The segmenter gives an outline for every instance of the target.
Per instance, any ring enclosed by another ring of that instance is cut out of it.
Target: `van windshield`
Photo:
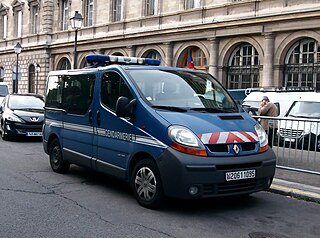
[[[158,108],[170,110],[186,111],[191,110],[209,112],[234,112],[238,111],[238,107],[223,87],[212,77],[206,73],[185,71],[181,70],[148,70],[145,69],[141,70],[128,70],[129,74],[137,85],[142,95],[154,108]]]
[[[293,117],[312,118],[319,118],[320,120],[320,102],[313,102],[295,101],[288,112],[288,115]]]

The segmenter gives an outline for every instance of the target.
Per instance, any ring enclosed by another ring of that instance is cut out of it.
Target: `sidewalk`
[[[276,193],[289,196],[300,199],[303,199],[309,201],[316,202],[320,203],[320,175],[309,174],[301,172],[297,172],[278,168],[276,170],[275,177],[271,186],[270,191]]]

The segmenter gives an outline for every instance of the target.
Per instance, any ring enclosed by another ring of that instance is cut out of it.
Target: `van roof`
[[[294,101],[301,101],[316,102],[320,102],[320,92],[314,92],[309,94],[305,94],[301,95],[297,100]]]
[[[313,87],[309,87],[308,86],[304,87],[271,87],[253,88],[249,88],[245,89],[246,96],[247,95],[248,95],[252,92],[275,92],[279,93],[286,92],[314,92],[317,90]]]

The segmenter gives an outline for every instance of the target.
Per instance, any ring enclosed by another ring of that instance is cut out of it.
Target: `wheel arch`
[[[49,149],[53,140],[56,139],[59,141],[60,144],[60,141],[58,137],[55,133],[52,133],[49,137],[47,141],[47,148],[49,152]]]
[[[129,182],[131,181],[132,173],[135,166],[138,162],[144,159],[149,159],[153,160],[157,165],[155,158],[150,154],[146,152],[139,152],[137,153],[131,158],[128,171],[128,178],[127,178]]]

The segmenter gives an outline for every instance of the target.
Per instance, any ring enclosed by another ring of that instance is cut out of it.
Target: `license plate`
[[[42,132],[27,132],[27,134],[25,135],[30,136],[42,136]]]
[[[238,171],[230,172],[226,172],[226,181],[230,181],[246,179],[255,178],[255,170],[246,170],[244,171]]]
[[[284,140],[287,142],[295,142],[295,139],[285,138]]]

